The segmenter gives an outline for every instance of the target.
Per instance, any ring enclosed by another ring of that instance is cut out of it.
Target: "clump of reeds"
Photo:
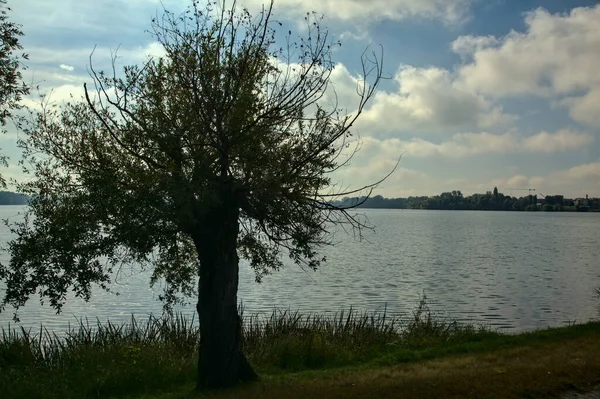
[[[427,297],[424,294],[420,299],[419,303],[411,318],[403,325],[401,336],[401,340],[396,344],[409,348],[420,348],[437,346],[452,342],[463,342],[475,339],[478,336],[498,335],[485,325],[478,325],[471,323],[462,323],[434,312],[430,309]]]
[[[389,315],[386,307],[382,311],[370,313],[354,311],[340,311],[330,316],[286,310],[275,310],[268,316],[253,315],[245,319],[243,334],[245,350],[253,363],[271,370],[297,370],[345,365],[376,358],[399,347],[408,350],[420,349],[477,339],[481,337],[498,334],[483,326],[458,322],[433,311],[429,308],[427,297],[423,296],[411,317],[405,318]]]
[[[180,314],[165,318],[151,316],[142,323],[132,315],[130,323],[116,324],[109,321],[102,323],[98,318],[94,324],[90,323],[88,319],[79,319],[76,325],[68,328],[66,332],[60,335],[41,326],[39,332],[34,333],[29,329],[22,327],[18,329],[2,329],[2,336],[0,340],[0,367],[17,364],[22,365],[34,366],[40,368],[54,368],[59,367],[83,349],[103,352],[115,347],[130,347],[163,346],[182,354],[194,353],[199,339],[199,330],[194,324],[193,319],[188,319]]]
[[[315,368],[345,364],[372,356],[384,349],[386,344],[399,338],[398,318],[389,317],[386,310],[374,313],[361,313],[351,309],[347,312],[342,310],[331,316],[316,314],[304,314],[299,312],[275,310],[268,316],[253,315],[245,319],[243,332],[244,347],[252,362],[267,368],[287,370],[294,369]]]

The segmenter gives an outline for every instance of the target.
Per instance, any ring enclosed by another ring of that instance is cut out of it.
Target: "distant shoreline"
[[[530,194],[522,197],[515,197],[501,193],[494,187],[493,191],[488,191],[483,194],[475,194],[468,196],[464,196],[461,191],[457,190],[442,193],[435,196],[414,196],[406,198],[385,198],[380,195],[369,197],[365,196],[359,197],[346,197],[339,201],[331,202],[335,205],[351,208],[380,209],[410,209],[433,210],[467,210],[490,211],[524,211],[565,212],[600,212],[600,198],[590,198],[586,193],[585,198],[566,198],[562,195],[534,195],[535,190],[531,189]]]
[[[26,205],[29,203],[30,197],[26,195],[12,192],[8,191],[0,191],[0,205]]]
[[[380,207],[360,206],[355,209],[372,209],[395,210],[413,210],[436,211],[467,211],[490,212],[552,212],[556,212],[589,213],[595,213],[600,212],[600,210],[596,209],[590,210],[585,210],[567,209],[559,210],[545,211],[541,209],[517,210],[493,209],[448,209],[426,208],[407,208],[385,207]]]

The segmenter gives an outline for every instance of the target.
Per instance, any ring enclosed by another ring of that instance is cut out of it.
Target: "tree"
[[[0,122],[2,133],[6,133],[5,128],[7,121],[13,116],[13,112],[21,108],[19,103],[23,96],[29,94],[29,87],[22,82],[22,61],[28,59],[28,54],[14,54],[23,48],[19,42],[19,37],[23,35],[20,25],[13,23],[8,20],[8,11],[10,11],[6,0],[0,0]],[[8,166],[6,156],[0,154],[0,164],[4,166]],[[0,174],[0,187],[6,187],[6,182]]]
[[[241,323],[237,310],[238,260],[242,255],[256,271],[256,279],[282,266],[281,254],[286,254],[297,264],[315,269],[322,263],[317,247],[327,243],[328,229],[334,224],[347,224],[359,230],[366,226],[343,206],[333,204],[332,199],[358,190],[342,193],[332,190],[329,174],[345,164],[351,128],[381,80],[381,57],[367,52],[362,54],[363,78],[357,86],[358,106],[353,114],[342,114],[335,103],[326,109],[331,73],[335,65],[330,59],[335,43],[313,14],[306,15],[307,32],[303,38],[294,39],[289,31],[286,47],[275,46],[275,28],[280,24],[271,20],[271,6],[254,18],[245,10],[213,4],[201,10],[196,3],[180,16],[167,12],[152,21],[152,33],[165,50],[165,57],[151,58],[141,66],[126,66],[121,77],[114,66],[112,73],[97,72],[90,66],[96,90],[85,89],[85,98],[60,106],[47,103],[23,130],[27,138],[20,143],[31,180],[20,185],[21,191],[33,196],[24,221],[11,226],[17,237],[9,243],[11,262],[0,266],[0,279],[7,281],[2,306],[20,307],[36,292],[59,311],[70,288],[81,298],[90,299],[92,283],[108,290],[112,271],[124,262],[136,262],[153,267],[151,284],[163,278],[167,285],[162,297],[168,306],[197,292],[201,338],[199,348],[198,387],[224,387],[256,377],[243,354],[240,341]]]

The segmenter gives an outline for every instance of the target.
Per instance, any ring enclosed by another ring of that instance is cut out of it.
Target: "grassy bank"
[[[479,345],[459,345],[450,352],[433,350],[430,360],[424,360],[396,363],[385,361],[386,365],[370,364],[360,367],[316,373],[306,372],[265,379],[250,386],[204,396],[190,396],[188,386],[173,394],[146,398],[175,398],[196,397],[249,399],[256,398],[410,398],[418,399],[429,398],[562,398],[566,392],[583,392],[592,389],[600,383],[600,324],[596,323],[524,335],[505,341],[501,338],[481,341]]]
[[[503,335],[484,327],[461,324],[433,316],[423,301],[409,321],[391,318],[384,312],[376,314],[339,313],[334,317],[275,311],[270,317],[247,316],[244,331],[244,347],[250,361],[262,377],[261,381],[250,386],[216,394],[205,393],[201,396],[228,397],[397,397],[401,394],[407,397],[512,397],[548,395],[572,388],[584,388],[600,379],[600,323],[594,323],[519,335]],[[61,337],[47,331],[40,335],[33,335],[26,331],[3,331],[0,347],[0,390],[3,398],[48,398],[119,397],[176,398],[187,397],[194,384],[198,330],[190,321],[178,317],[170,319],[151,319],[141,324],[134,320],[128,325],[99,324],[91,326],[84,322]],[[500,394],[507,389],[508,395]]]

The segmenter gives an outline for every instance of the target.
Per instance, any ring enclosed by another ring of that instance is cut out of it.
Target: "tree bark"
[[[237,250],[237,241],[239,229],[239,210],[235,203],[226,203],[215,210],[203,221],[201,231],[193,237],[199,255],[200,271],[197,311],[199,316],[200,334],[198,369],[198,389],[208,389],[229,387],[241,382],[246,382],[257,378],[242,351],[242,326],[238,311],[237,296],[239,273]]]

